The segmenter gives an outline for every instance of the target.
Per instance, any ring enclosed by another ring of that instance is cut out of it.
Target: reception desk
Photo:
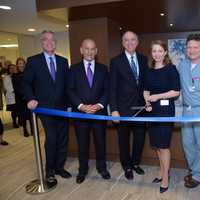
[[[182,168],[186,168],[186,162],[183,151],[181,143],[181,134],[180,125],[175,125],[174,129],[171,146],[171,166],[173,167]],[[108,123],[106,135],[106,139],[107,139],[106,143],[107,147],[107,160],[118,161],[119,161],[118,139],[116,128],[110,123]],[[154,151],[150,146],[149,144],[149,140],[148,133],[146,133],[146,137],[145,142],[142,158],[142,164],[153,165],[158,165],[158,160]],[[70,125],[69,143],[68,148],[69,156],[76,157],[78,153],[77,149],[77,145],[76,138],[74,131],[73,122],[71,122]],[[95,158],[95,152],[93,143],[93,139],[91,136],[91,140],[90,157],[91,159]]]

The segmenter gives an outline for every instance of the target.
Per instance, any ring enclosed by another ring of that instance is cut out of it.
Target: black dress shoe
[[[81,174],[78,174],[76,178],[76,183],[81,184],[83,181],[84,183],[85,177],[85,175]]]
[[[111,178],[110,173],[106,170],[99,172],[103,179],[110,179]]]
[[[56,186],[57,184],[57,178],[56,180],[55,176],[46,176],[46,184],[50,187]]]
[[[151,182],[154,183],[160,183],[162,180],[162,178],[156,178]]]
[[[140,175],[144,175],[145,173],[143,169],[139,166],[134,165],[133,168],[133,169],[136,173]]]
[[[192,174],[191,173],[189,174],[184,177],[184,181],[187,182],[191,180],[192,178]]]
[[[160,193],[163,193],[167,191],[168,189],[168,187],[160,187]]]
[[[28,132],[24,132],[24,137],[29,137],[29,133]]]
[[[19,128],[19,124],[18,126],[16,123],[13,123],[13,128]]]
[[[50,170],[46,172],[46,181],[51,184],[52,183],[53,184],[57,184],[57,180],[56,180],[54,171],[52,170]]]
[[[69,172],[64,169],[60,170],[58,170],[54,173],[57,175],[59,175],[63,178],[69,178],[73,176],[69,173]]]
[[[184,186],[188,188],[194,188],[198,186],[199,184],[200,186],[200,182],[192,178],[188,181],[186,182],[185,182]]]
[[[46,179],[46,183],[49,187],[50,188],[55,187],[57,185],[57,181],[54,177],[54,179]]]
[[[5,146],[9,144],[9,143],[4,140],[0,142],[1,145]]]
[[[131,169],[127,169],[126,171],[125,169],[125,174],[124,174],[127,179],[129,180],[133,180],[133,173]]]

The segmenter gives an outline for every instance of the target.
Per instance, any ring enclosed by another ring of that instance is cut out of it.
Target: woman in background
[[[4,56],[0,56],[0,110],[3,110],[3,101],[2,97],[3,87],[2,75],[4,74],[4,69],[3,71],[4,66],[4,62],[6,58]],[[1,118],[0,119],[0,145],[8,145],[8,142],[3,139],[4,128]]]
[[[152,59],[151,68],[147,71],[145,83],[144,96],[146,103],[146,109],[149,113],[150,116],[157,117],[168,117],[175,116],[175,107],[174,102],[175,98],[179,96],[180,87],[179,76],[175,66],[171,64],[167,53],[167,49],[166,44],[162,41],[158,40],[151,43],[151,55]],[[173,123],[166,123],[154,122],[149,124],[149,130],[150,144],[155,150],[159,159],[160,169],[157,177],[152,181],[155,183],[160,183],[160,194],[168,190],[169,180],[170,156],[170,148],[169,150],[173,129]]]
[[[16,62],[16,64],[18,72],[13,78],[13,82],[16,99],[17,108],[18,108],[19,117],[19,121],[20,125],[22,125],[25,138],[29,136],[28,128],[27,130],[27,125],[26,121],[29,120],[30,124],[31,131],[31,135],[33,133],[31,119],[31,113],[29,109],[28,109],[25,101],[23,97],[23,90],[22,92],[23,85],[22,87],[23,81],[23,72],[26,64],[24,59],[22,58],[18,58]]]
[[[8,145],[8,142],[3,139],[4,128],[1,118],[0,119],[0,145],[5,145],[3,146]]]
[[[15,95],[13,85],[12,79],[13,75],[17,73],[17,69],[15,65],[13,64],[11,64],[8,66],[8,70],[7,74],[2,75],[3,83],[3,87],[5,96],[6,106],[6,110],[11,112],[11,113],[13,128],[17,128],[19,127],[17,123],[17,116],[18,118],[16,103]]]

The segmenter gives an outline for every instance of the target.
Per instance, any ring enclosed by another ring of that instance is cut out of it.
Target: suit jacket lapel
[[[44,53],[41,53],[42,66],[44,71],[45,71],[45,74],[47,74],[48,79],[52,81],[53,82],[54,82],[49,71],[47,63],[45,58]]]
[[[121,70],[124,70],[127,74],[131,74],[132,75],[132,79],[130,80],[134,80],[132,81],[136,82],[136,79],[135,78],[132,70],[130,64],[128,60],[128,58],[127,58],[125,53],[123,53],[122,56],[122,60],[123,64],[122,62],[123,69]]]
[[[136,53],[137,61],[138,59],[139,72],[139,83],[141,79],[142,70],[144,70],[140,67],[142,66],[142,61],[140,56]]]
[[[62,64],[60,60],[57,55],[55,55],[56,61],[56,68],[57,66],[56,73],[56,78],[55,82],[58,81],[61,70],[61,67],[60,67]]]
[[[48,78],[51,79],[52,79],[51,76],[51,74],[50,74],[48,66],[45,58],[44,53],[41,53],[41,57],[43,70],[44,70],[47,75],[48,73]]]
[[[98,64],[95,62],[94,73],[93,80],[92,89],[95,88],[95,84],[96,85],[98,81],[98,77],[99,73],[100,73]]]

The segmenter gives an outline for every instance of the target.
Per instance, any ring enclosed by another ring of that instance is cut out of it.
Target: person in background
[[[5,60],[7,59],[3,56],[0,56],[0,110],[3,110],[3,98],[2,93],[4,92],[3,85],[3,80],[2,80],[4,72]],[[4,132],[4,128],[1,118],[0,119],[0,145],[4,145],[2,146],[8,145],[8,142],[3,139]]]
[[[187,57],[179,64],[178,69],[179,70],[182,89],[183,105],[183,115],[186,116],[199,117],[200,109],[200,33],[196,34],[192,34],[187,37],[186,46],[186,53]],[[194,188],[200,185],[200,125],[199,121],[194,123],[184,123],[182,126],[182,142],[187,161],[189,169],[189,173],[184,178],[185,183],[185,187],[190,188]]]
[[[148,67],[148,63],[147,58],[143,55],[136,52],[136,49],[139,43],[138,37],[134,32],[130,31],[126,31],[122,37],[122,44],[124,48],[124,52],[111,60],[110,69],[110,108],[112,116],[116,117],[123,116],[132,116],[137,113],[140,109],[136,109],[145,105],[143,94],[144,82],[144,76],[146,71]],[[120,156],[120,161],[123,168],[125,176],[128,180],[132,180],[134,178],[133,173],[133,169],[137,174],[142,175],[146,172],[140,167],[140,163],[144,144],[145,136],[145,123],[141,122],[121,122],[115,121],[116,125],[118,129],[118,137]],[[130,139],[131,133],[133,134],[132,147],[132,153],[131,150]],[[144,112],[139,113],[139,116],[143,116]]]
[[[8,142],[3,139],[4,128],[1,118],[0,119],[0,145],[1,145],[5,146],[9,144]]]
[[[5,66],[5,60],[6,60],[5,56],[0,56],[0,110],[3,110],[3,95],[4,91],[3,84],[3,80],[2,79],[5,72],[4,68]],[[7,74],[7,69],[6,72]]]
[[[27,130],[27,125],[26,121],[28,120],[30,124],[31,134],[33,134],[33,128],[31,118],[31,112],[27,107],[26,102],[24,98],[23,91],[23,74],[26,62],[25,61],[23,58],[18,58],[16,62],[18,73],[13,76],[13,84],[15,95],[16,100],[17,110],[19,117],[19,123],[21,126],[22,124],[24,137],[28,137],[29,135],[28,128]]]
[[[175,109],[174,100],[179,96],[180,92],[180,83],[178,71],[177,71],[175,66],[171,64],[168,56],[166,44],[162,40],[157,40],[152,42],[151,47],[151,53],[152,61],[150,66],[151,68],[147,71],[145,80],[144,97],[146,104],[146,109],[149,113],[149,116],[156,117],[170,117],[175,116]],[[169,150],[173,129],[173,123],[167,123],[153,122],[149,124],[149,132],[150,144],[155,150],[159,159],[160,167],[157,177],[153,181],[153,183],[160,183],[160,194],[168,190],[169,183],[170,155],[170,148]]]
[[[11,63],[13,62],[9,60],[5,60],[2,70],[2,74],[7,74],[9,65],[13,64]]]
[[[108,67],[95,61],[95,58],[97,54],[97,48],[94,40],[88,38],[84,40],[81,45],[80,50],[82,57],[82,61],[76,64],[71,66],[70,70],[69,89],[69,94],[71,102],[73,106],[73,111],[79,111],[85,113],[101,115],[107,115],[108,91]],[[82,120],[80,119],[75,121],[75,128],[79,151],[79,172],[75,181],[79,184],[84,181],[89,169],[88,163],[89,161],[89,156],[90,136],[92,130],[93,132],[95,149],[96,151],[96,168],[99,173],[103,179],[110,179],[110,174],[107,170],[106,159],[106,121],[90,120]]]
[[[16,73],[17,75],[17,69],[16,65],[12,64],[11,63],[8,67],[8,73],[3,75],[2,77],[3,83],[4,92],[5,96],[6,106],[6,110],[11,112],[11,113],[13,128],[17,128],[19,127],[17,123],[18,114],[17,111],[16,100],[13,85],[13,77]]]

